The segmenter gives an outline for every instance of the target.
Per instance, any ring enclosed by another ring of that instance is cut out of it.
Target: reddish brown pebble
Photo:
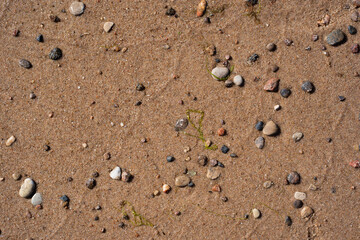
[[[348,164],[351,166],[355,168],[359,168],[360,166],[360,161],[352,161]]]
[[[359,44],[353,44],[351,47],[352,54],[353,53],[359,53],[360,48]]]
[[[20,31],[16,29],[15,31],[14,29],[13,36],[18,37],[20,32]]]
[[[217,184],[213,186],[212,189],[213,192],[221,192],[221,188],[220,185]]]
[[[218,135],[220,136],[224,136],[226,134],[226,130],[223,128],[219,128],[217,132]]]
[[[197,17],[199,17],[203,16],[204,13],[206,8],[207,3],[206,0],[201,0],[199,4],[198,3],[197,12]]]
[[[273,92],[277,91],[279,83],[279,79],[277,78],[273,78],[269,80],[268,80],[265,85],[264,88],[265,91]]]
[[[42,209],[42,205],[37,205],[34,207],[38,210],[41,210]]]

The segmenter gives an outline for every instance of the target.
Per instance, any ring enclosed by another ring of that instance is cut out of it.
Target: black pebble
[[[291,94],[291,90],[287,88],[283,88],[285,89],[281,89],[280,92],[281,96],[285,98],[288,98]]]
[[[290,217],[288,216],[287,215],[285,219],[285,223],[287,226],[291,226],[292,225],[292,221]]]
[[[137,101],[135,104],[135,106],[139,106],[143,103],[141,101]]]
[[[357,29],[354,27],[350,25],[348,27],[348,31],[351,35],[355,35],[357,33]]]
[[[218,161],[217,166],[224,168],[225,167],[223,163],[219,162]]]
[[[225,145],[224,144],[221,148],[222,153],[226,154],[227,153],[228,153],[230,149]]]
[[[176,14],[176,10],[172,8],[169,8],[168,10],[167,8],[166,15],[171,16],[175,15]]]
[[[51,50],[49,54],[49,58],[53,60],[59,60],[62,56],[62,50],[59,48],[55,48]]]
[[[44,145],[43,147],[44,151],[50,151],[51,149],[49,145]]]
[[[122,222],[120,222],[119,226],[120,228],[124,228],[125,226],[126,225]]]
[[[331,188],[331,193],[336,193],[336,188],[334,187]]]
[[[44,42],[44,39],[42,34],[41,34],[37,36],[36,39],[38,42]]]
[[[95,216],[94,220],[97,221],[99,220],[99,217],[97,216]]]
[[[303,206],[303,202],[300,200],[295,200],[293,204],[294,208],[298,208],[297,209],[302,207]]]
[[[264,127],[264,122],[260,121],[256,123],[255,127],[258,131],[262,131]]]
[[[256,60],[260,57],[259,56],[258,54],[254,54],[250,56],[248,60],[248,61],[252,63],[256,61],[258,61]]]
[[[343,96],[338,96],[338,97],[340,101],[345,101],[346,98]]]
[[[172,156],[167,156],[166,158],[167,162],[172,162],[176,159]]]
[[[313,83],[309,82],[311,81],[307,81],[303,83],[301,87],[303,91],[309,93],[313,93],[314,91],[314,87]]]
[[[245,214],[244,217],[246,219],[250,218],[249,217],[249,214]]]
[[[221,62],[222,61],[218,58],[216,58],[215,61],[217,63]]]
[[[137,91],[141,91],[145,90],[145,86],[143,84],[139,83],[136,85],[136,89]]]

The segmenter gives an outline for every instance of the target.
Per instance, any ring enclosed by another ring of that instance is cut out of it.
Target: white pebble
[[[20,190],[19,191],[19,195],[24,198],[30,198],[34,194],[36,186],[36,183],[30,178],[26,178],[21,186]]]
[[[111,174],[109,174],[112,179],[116,180],[120,180],[121,176],[121,168],[117,166],[117,167],[114,168],[110,173]]]
[[[114,25],[114,23],[112,22],[105,22],[103,27],[104,31],[108,33],[109,32],[111,31]]]
[[[244,82],[243,77],[239,75],[236,75],[233,80],[234,84],[238,86],[243,86]]]
[[[76,1],[71,4],[69,9],[70,13],[76,16],[77,16],[81,15],[84,11],[85,7],[84,3]]]
[[[295,192],[294,197],[295,199],[300,200],[305,200],[306,198],[306,193],[302,192]]]
[[[8,140],[7,138],[6,145],[7,146],[11,146],[16,140],[15,136],[11,136]]]
[[[281,109],[281,106],[279,105],[275,105],[274,108],[275,111],[277,111]]]
[[[254,209],[253,208],[252,213],[255,219],[260,218],[261,214],[261,213],[258,209]]]
[[[31,198],[31,202],[33,206],[34,206],[42,204],[42,197],[40,193],[37,193]]]

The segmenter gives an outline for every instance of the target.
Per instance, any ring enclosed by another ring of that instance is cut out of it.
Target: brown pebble
[[[353,54],[358,53],[359,53],[360,48],[359,44],[356,43],[352,45],[351,48],[352,53],[355,53]]]
[[[276,65],[273,65],[271,68],[272,73],[273,72],[277,72],[279,69],[280,68]]]
[[[303,218],[307,218],[312,217],[310,216],[314,213],[313,209],[307,206],[305,206],[301,211],[301,217]]]
[[[355,5],[353,6],[357,8],[360,7],[360,0],[352,0],[352,4]]]
[[[205,166],[206,165],[208,160],[207,156],[203,155],[199,155],[198,158],[198,164],[201,166]]]
[[[111,156],[110,152],[108,152],[103,155],[104,160],[108,160],[112,157]]]
[[[300,182],[300,176],[297,172],[293,171],[294,172],[289,173],[286,179],[287,179],[287,182],[291,184],[299,184]]]
[[[206,9],[207,4],[206,0],[201,0],[199,4],[198,3],[197,12],[197,17],[199,17],[203,16]]]
[[[221,192],[221,188],[220,185],[217,184],[213,186],[212,189],[213,192]]]
[[[358,11],[354,11],[350,16],[351,20],[355,22],[359,21],[360,15]]]
[[[273,92],[277,91],[279,83],[280,80],[277,78],[272,78],[270,79],[265,83],[264,90],[269,92]]]
[[[217,130],[217,134],[220,136],[224,136],[226,134],[226,130],[224,128],[220,128]]]

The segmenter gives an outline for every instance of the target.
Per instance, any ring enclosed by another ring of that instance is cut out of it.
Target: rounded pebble
[[[86,186],[87,188],[92,189],[96,186],[96,180],[92,178],[88,179],[86,182]]]
[[[189,177],[185,175],[182,175],[175,178],[175,186],[181,187],[185,187],[186,186],[190,183],[191,179]]]
[[[287,177],[287,179],[288,183],[293,184],[299,184],[300,182],[300,178],[301,180],[299,173],[298,173],[294,171],[290,173],[289,173]]]
[[[326,40],[328,44],[332,46],[336,46],[342,43],[345,39],[345,34],[339,29],[337,29],[331,32],[331,33],[327,35]]]
[[[219,170],[216,168],[209,168],[207,171],[207,175],[206,175],[208,179],[214,180],[220,177],[221,173],[220,170]]]
[[[182,119],[178,119],[176,122],[175,127],[175,131],[181,131],[185,130],[188,125],[188,119],[186,118],[180,118]]]
[[[20,173],[16,172],[17,173],[12,174],[13,179],[17,181],[21,179],[22,175]]]
[[[199,155],[198,158],[198,164],[201,166],[205,166],[206,165],[208,160],[207,156],[203,155]]]
[[[172,162],[176,159],[172,156],[167,156],[166,158],[167,162]]]
[[[226,130],[224,128],[220,128],[217,130],[217,134],[220,136],[224,136],[226,134]]]
[[[255,126],[256,130],[261,131],[263,130],[264,126],[264,122],[260,121],[258,121]]]
[[[72,15],[78,16],[82,14],[83,14],[85,7],[84,3],[76,1],[75,1],[70,5],[69,10]]]
[[[42,195],[40,193],[36,193],[36,195],[35,193],[31,199],[31,204],[34,206],[43,204],[42,203]]]
[[[265,144],[265,140],[264,138],[260,136],[261,137],[256,138],[255,143],[256,147],[260,149],[263,149]]]
[[[229,75],[230,72],[228,68],[224,67],[217,67],[213,69],[211,73],[212,73],[212,77],[215,79],[220,81],[221,80],[225,78]]]
[[[357,33],[357,30],[354,26],[350,25],[349,24],[348,29],[349,34],[354,35]]]
[[[314,212],[313,209],[307,206],[305,206],[301,211],[301,217],[303,218],[307,218],[311,216]]]
[[[252,213],[254,218],[257,219],[261,217],[261,212],[257,209],[252,209]]]
[[[291,94],[291,90],[287,88],[282,89],[280,91],[280,95],[285,98],[288,98]]]
[[[275,51],[276,49],[276,45],[273,43],[269,43],[266,47],[267,50],[270,51]]]
[[[21,59],[20,61],[19,59],[19,65],[24,68],[29,69],[33,66],[32,65],[29,61],[25,59]]]
[[[243,77],[239,75],[236,75],[233,79],[234,84],[237,86],[243,86],[244,82]]]
[[[49,54],[49,58],[53,60],[59,60],[62,56],[62,51],[61,49],[56,47],[57,48],[52,49]]]
[[[32,197],[35,192],[36,187],[36,183],[30,178],[26,178],[21,186],[20,190],[19,191],[19,195],[24,198],[28,198]]]
[[[294,197],[294,198],[298,200],[302,200],[302,201],[306,199],[306,193],[302,192],[295,192]]]
[[[297,132],[292,135],[292,139],[296,142],[299,142],[303,137],[304,136],[303,133],[299,132]]]
[[[293,203],[293,207],[298,209],[302,207],[303,206],[303,202],[300,200],[295,200]]]
[[[268,121],[264,127],[263,131],[263,135],[264,134],[268,136],[272,136],[277,134],[279,130],[279,128],[273,121],[269,121],[269,123]]]
[[[270,188],[273,184],[273,182],[271,181],[266,181],[263,183],[263,187],[266,189]]]
[[[313,93],[315,89],[313,83],[309,81],[305,81],[302,85],[301,88],[304,92],[309,93]]]
[[[353,11],[355,12],[352,12],[350,16],[351,20],[355,22],[359,21],[360,15],[358,11]]]
[[[117,167],[114,168],[110,173],[111,174],[109,174],[112,179],[116,180],[120,180],[121,176],[121,168],[117,166]]]
[[[234,84],[232,80],[229,79],[225,81],[225,87],[230,88],[234,85]]]

